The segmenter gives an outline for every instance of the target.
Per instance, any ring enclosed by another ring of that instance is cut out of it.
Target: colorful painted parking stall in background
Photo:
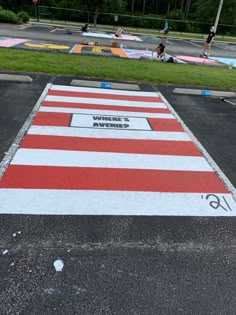
[[[103,46],[87,45],[83,45],[79,44],[80,45],[75,45],[71,51],[71,53],[80,54],[91,54],[96,55],[111,56],[116,57],[127,58],[127,56],[123,50],[119,48],[118,48]]]
[[[218,62],[222,62],[220,63],[225,64],[232,67],[236,67],[236,57],[235,59],[231,58],[215,57],[211,57],[209,58]]]
[[[91,38],[92,37],[98,38],[113,39],[117,39],[117,38],[114,33],[107,32],[103,31],[96,31],[96,30],[89,32],[82,32],[81,30],[75,29],[69,30],[71,29],[57,28],[52,29],[50,32],[62,33],[67,34],[78,33],[82,36]],[[142,42],[142,41],[141,37],[134,35],[126,33],[119,38],[119,39],[126,40],[137,41]]]
[[[95,45],[95,43],[89,42],[85,44],[69,43],[65,44],[46,41],[31,40],[27,39],[0,37],[0,47],[13,47],[33,50],[54,51],[68,53],[110,56],[115,57],[134,59],[140,59],[157,60],[156,55],[152,56],[152,51],[148,50],[133,49],[123,48],[119,48],[103,46]],[[187,63],[221,65],[226,65],[232,67],[236,67],[236,58],[229,58],[213,57],[205,58],[189,56],[181,55],[171,55],[167,54],[167,60],[169,57],[173,57],[177,63]],[[128,40],[137,40],[130,37],[126,38]],[[101,33],[91,33],[99,35]]]
[[[7,47],[5,48],[13,47],[19,44],[24,43],[28,41],[27,39],[16,38],[0,37],[0,47]]]
[[[66,86],[49,84],[41,97],[39,109],[30,127],[10,163],[0,182],[0,213],[68,215],[153,215],[192,216],[236,216],[236,204],[232,194],[200,151],[177,118],[172,108],[159,93],[154,92],[130,91]]]
[[[40,51],[40,50],[47,51],[55,51],[59,52],[70,53],[70,52],[74,46],[74,44],[66,43],[68,44],[63,44],[52,42],[46,41],[31,40],[22,43],[16,46],[19,48],[31,50],[35,50]]]
[[[211,64],[215,64],[218,62],[215,60],[213,60],[209,58],[196,57],[183,55],[178,55],[175,57],[186,62],[195,63],[200,63],[198,64],[202,63]]]
[[[127,58],[128,57],[130,59],[142,59],[157,60],[157,58],[156,53],[152,54],[152,51],[148,50],[133,49],[129,49],[125,48],[121,50],[123,50]],[[182,60],[176,57],[175,56],[175,61],[179,63],[184,63],[186,62]],[[172,55],[166,54],[166,59],[167,61],[170,57],[174,57]]]
[[[117,39],[117,37],[113,34],[115,33],[105,33],[89,32],[85,32],[81,34],[86,37],[95,37],[104,38]],[[118,38],[123,40],[140,41],[141,43],[142,39],[140,37],[129,34],[123,34],[121,38]]]

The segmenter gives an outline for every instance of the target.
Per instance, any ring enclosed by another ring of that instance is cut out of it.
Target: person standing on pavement
[[[212,44],[215,37],[215,29],[213,25],[210,29],[210,31],[206,40],[204,44],[203,55],[203,57],[207,57],[206,58],[210,55],[211,47]]]
[[[166,36],[168,34],[169,30],[169,25],[167,20],[165,20],[165,22],[164,29],[160,32],[163,32]]]

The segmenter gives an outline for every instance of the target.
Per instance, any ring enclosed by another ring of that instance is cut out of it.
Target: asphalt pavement
[[[54,42],[66,45],[80,44],[84,40],[93,42],[94,41],[98,42],[98,46],[106,46],[111,47],[113,39],[107,38],[103,38],[102,36],[104,32],[101,30],[97,30],[98,33],[93,33],[97,36],[93,37],[91,33],[89,37],[83,35],[78,28],[73,28],[66,25],[62,26],[59,26],[51,24],[42,24],[35,23],[31,24],[27,24],[23,26],[12,26],[10,27],[5,24],[0,25],[0,36],[4,36],[16,38],[23,38],[38,41]],[[177,55],[185,55],[196,59],[202,52],[204,43],[204,39],[200,40],[184,39],[177,38],[171,35],[171,32],[167,39],[164,39],[167,49],[167,53],[174,56]],[[129,49],[136,49],[153,50],[163,39],[157,33],[157,36],[138,35],[143,41],[115,39],[122,47]],[[217,36],[212,45],[211,55],[216,57],[229,58],[235,61],[236,55],[235,53],[236,49],[234,43],[227,43],[217,42]],[[26,46],[20,46],[17,48],[22,48],[26,49]],[[100,37],[98,36],[100,31]],[[193,63],[195,62],[193,58]],[[54,50],[58,50],[58,48]]]
[[[235,292],[236,288],[235,270],[236,222],[235,216],[206,217],[202,216],[78,216],[0,214],[0,235],[1,239],[0,254],[1,263],[0,278],[0,314],[90,314],[143,314],[212,314],[217,315],[234,314],[236,310]],[[147,92],[156,90],[161,92],[196,138],[202,145],[235,187],[236,183],[236,131],[235,127],[236,111],[233,106],[216,98],[187,95],[178,95],[173,93],[174,86],[153,86],[141,84],[140,89]],[[1,95],[0,100],[0,160],[4,157],[46,86],[49,82],[59,85],[69,85],[73,79],[84,79],[76,77],[51,76],[26,73],[33,78],[32,83],[0,82]],[[55,263],[64,265],[61,272],[55,267]]]

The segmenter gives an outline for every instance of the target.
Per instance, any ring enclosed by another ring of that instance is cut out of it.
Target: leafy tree
[[[93,20],[94,24],[95,27],[97,23],[97,19],[99,15],[99,13],[103,12],[107,12],[118,13],[124,12],[127,4],[127,2],[123,0],[116,1],[110,0],[87,0],[86,2],[87,6],[87,10],[90,11],[94,12]]]

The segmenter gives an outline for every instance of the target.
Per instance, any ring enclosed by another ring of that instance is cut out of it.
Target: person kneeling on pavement
[[[157,57],[157,58],[161,60],[161,61],[165,61],[166,60],[165,58],[166,52],[166,48],[164,44],[160,43],[152,52],[152,57],[153,55],[156,51]]]
[[[152,57],[155,51],[157,54],[157,59],[164,62],[164,61],[170,63],[175,63],[175,59],[172,57],[170,56],[166,61],[166,49],[164,44],[160,43],[152,52]]]

